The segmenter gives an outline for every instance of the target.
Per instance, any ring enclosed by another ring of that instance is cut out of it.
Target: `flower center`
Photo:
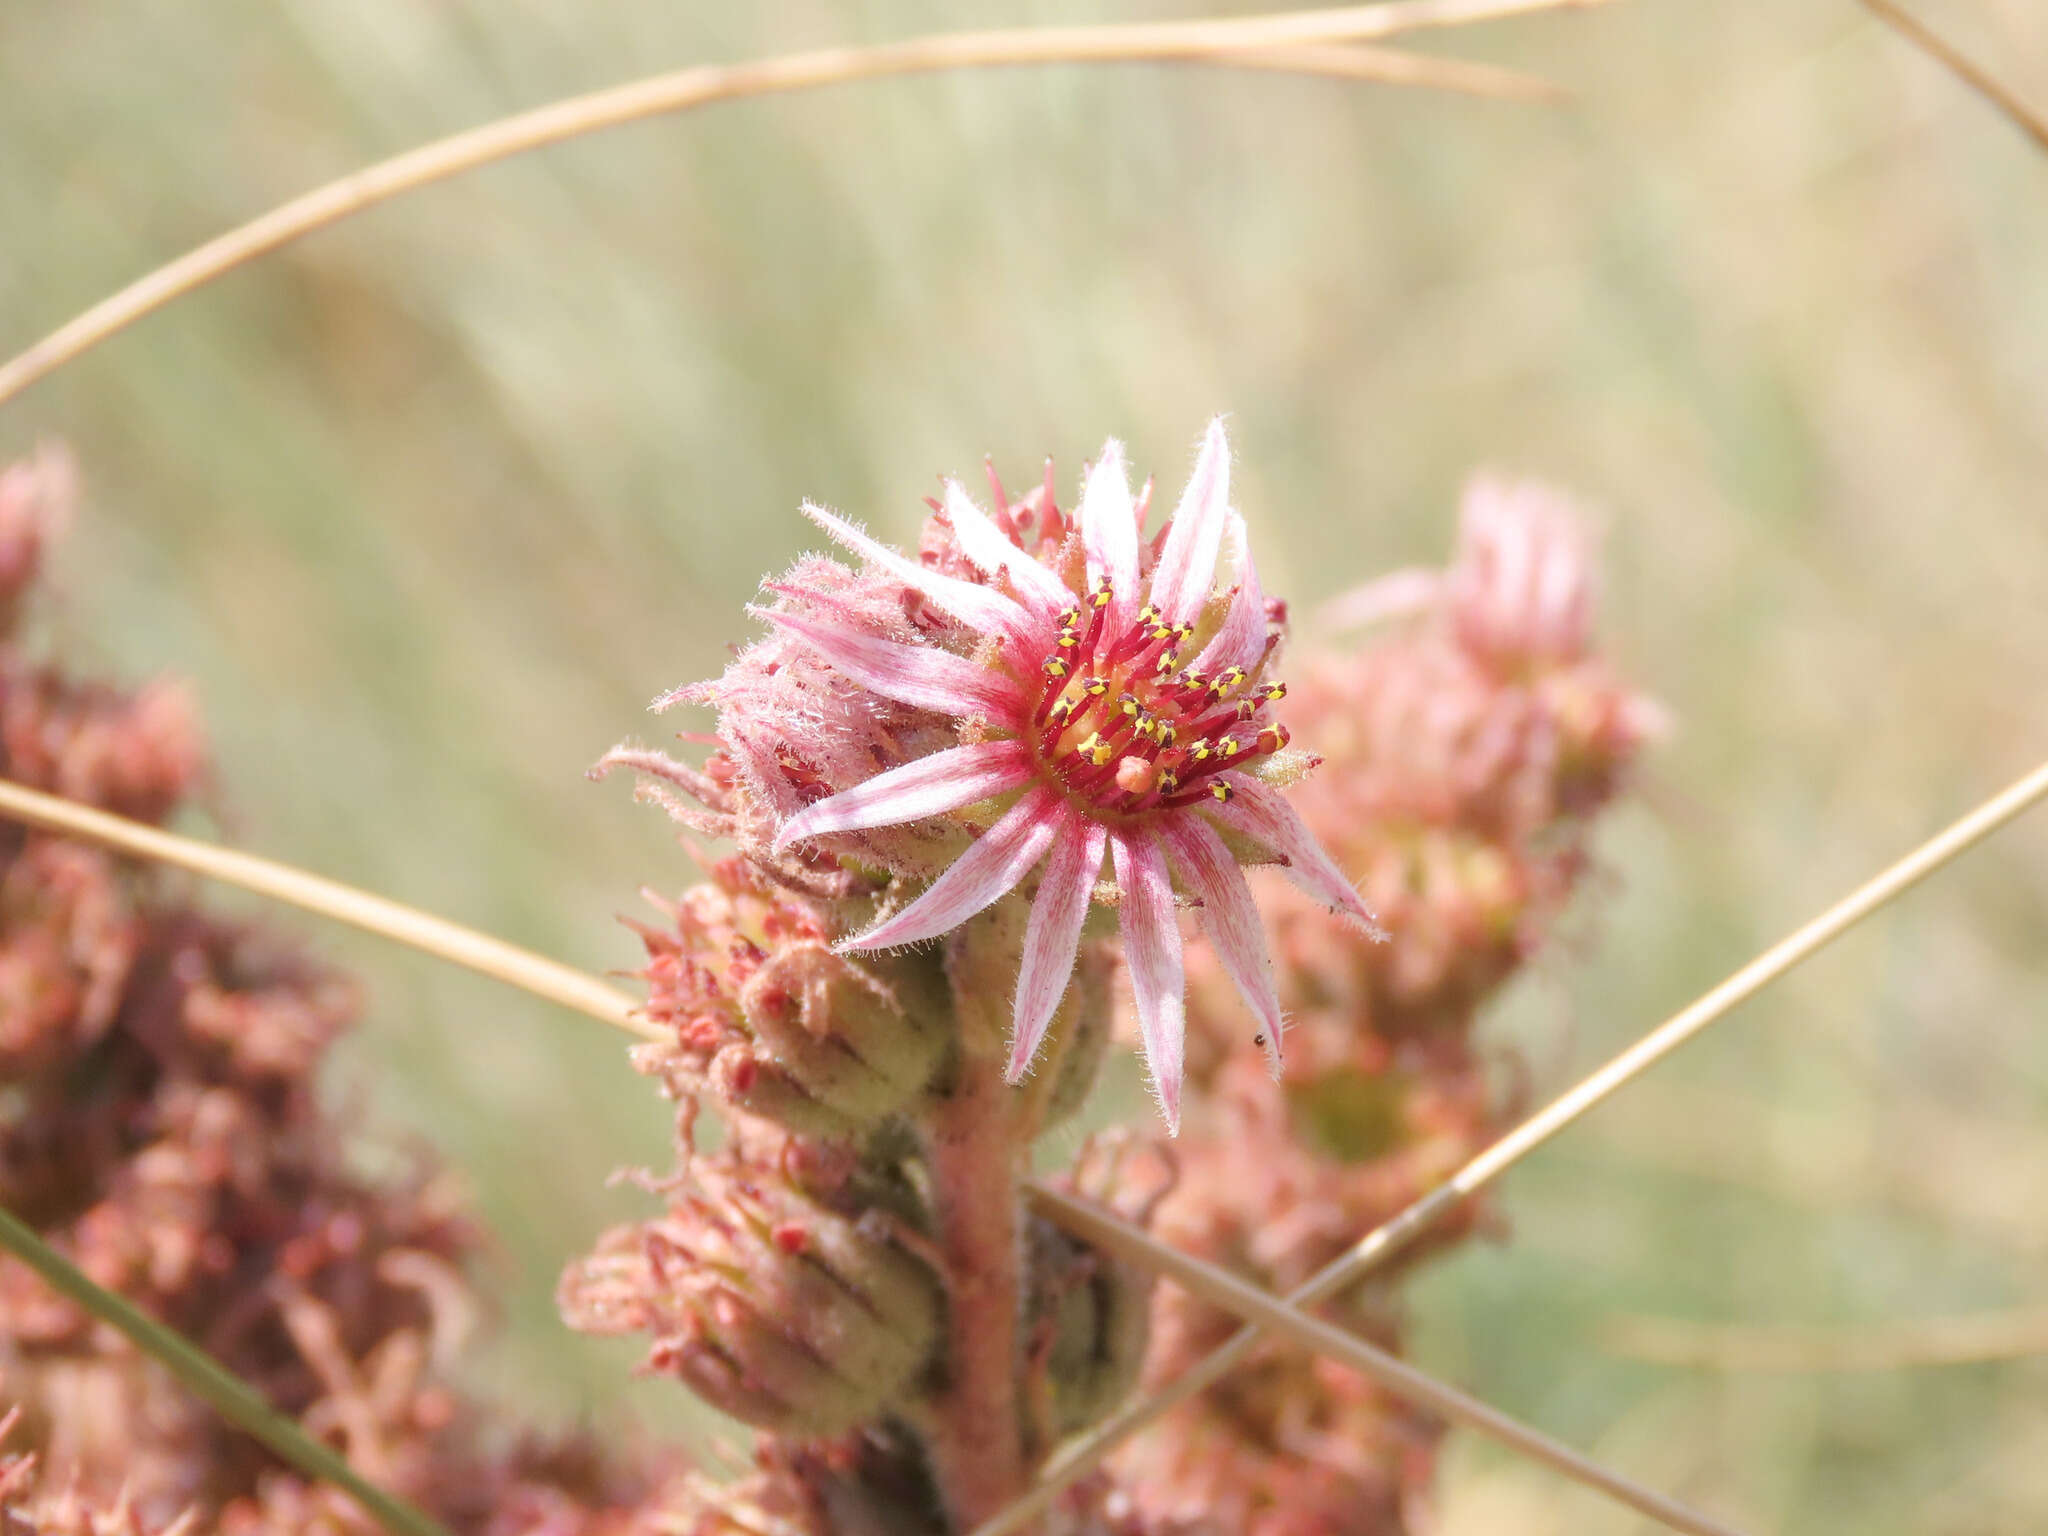
[[[1042,693],[1032,721],[1038,760],[1065,792],[1099,812],[1131,813],[1193,805],[1206,797],[1227,802],[1232,790],[1216,774],[1280,750],[1290,740],[1285,726],[1263,719],[1266,706],[1286,696],[1283,682],[1260,682],[1242,666],[1229,666],[1210,677],[1182,665],[1182,650],[1193,633],[1192,626],[1168,624],[1149,603],[1120,635],[1108,633],[1113,592],[1106,580],[1091,593],[1086,607],[1066,610],[1055,650],[1041,663]]]

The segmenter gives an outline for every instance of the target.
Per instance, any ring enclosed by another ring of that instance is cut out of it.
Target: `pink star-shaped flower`
[[[909,904],[838,947],[855,951],[906,945],[947,933],[1039,873],[1015,994],[1010,1080],[1026,1072],[1073,974],[1084,921],[1108,854],[1146,1059],[1165,1119],[1177,1126],[1183,1070],[1183,959],[1175,886],[1194,902],[1219,956],[1254,1014],[1277,1072],[1282,1022],[1261,922],[1228,833],[1275,859],[1312,896],[1370,926],[1372,914],[1276,786],[1258,773],[1289,742],[1286,728],[1268,717],[1286,689],[1263,675],[1274,640],[1240,515],[1229,506],[1231,455],[1220,420],[1208,428],[1190,481],[1170,522],[1149,540],[1141,535],[1144,507],[1132,499],[1121,445],[1111,440],[1087,475],[1074,527],[1049,514],[1026,544],[1029,519],[998,495],[992,516],[949,481],[942,509],[971,580],[908,559],[822,507],[805,509],[831,536],[981,640],[970,652],[882,637],[834,617],[830,605],[762,615],[805,641],[838,674],[880,697],[957,720],[963,740],[842,789],[786,818],[776,848],[832,834],[918,822],[1014,795],[1006,811]],[[1218,557],[1227,539],[1239,572],[1234,592],[1213,593]]]

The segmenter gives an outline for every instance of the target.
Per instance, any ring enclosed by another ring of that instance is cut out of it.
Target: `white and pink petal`
[[[1060,800],[1048,790],[1034,787],[982,835],[919,896],[906,907],[867,930],[835,946],[842,951],[861,951],[913,944],[950,931],[1012,891],[1043,858],[1056,830]]]
[[[1192,474],[1174,515],[1154,573],[1149,598],[1169,623],[1192,622],[1204,606],[1212,588],[1229,504],[1231,459],[1222,421],[1218,417],[1208,428]]]
[[[1091,591],[1106,578],[1114,594],[1106,622],[1113,635],[1129,625],[1136,612],[1139,562],[1139,540],[1137,522],[1122,444],[1111,438],[1087,474],[1078,513],[1087,559],[1088,583]]]
[[[1228,771],[1220,776],[1233,790],[1229,802],[1205,804],[1203,808],[1212,818],[1269,849],[1281,859],[1286,875],[1309,895],[1358,922],[1375,935],[1382,934],[1377,921],[1350,880],[1341,871],[1285,796],[1274,788],[1241,771]]]
[[[1021,601],[1041,626],[1036,643],[1050,646],[1057,630],[1057,615],[1075,604],[1076,598],[1054,573],[1016,545],[972,500],[958,482],[949,480],[945,485],[943,508],[963,554],[985,574],[1006,574]]]
[[[1223,623],[1196,659],[1195,669],[1210,676],[1231,666],[1241,666],[1250,671],[1265,654],[1268,632],[1268,620],[1265,597],[1259,583],[1243,518],[1233,510],[1228,513],[1226,527],[1238,573],[1238,582]]]
[[[1184,968],[1181,936],[1165,858],[1156,837],[1148,830],[1112,833],[1109,838],[1119,895],[1119,913],[1126,963],[1131,979],[1142,1044],[1157,1100],[1170,1134],[1177,1134],[1180,1116],[1185,1044]]]
[[[1039,628],[1018,602],[989,587],[952,577],[926,567],[877,540],[847,520],[825,508],[806,501],[802,510],[834,539],[872,564],[884,569],[957,621],[984,633],[1008,635],[1027,648],[1037,645]]]
[[[945,749],[911,761],[812,804],[785,822],[777,832],[775,847],[778,852],[804,839],[835,833],[906,824],[942,815],[1023,786],[1035,773],[1026,746],[1018,741],[991,741]]]
[[[1062,809],[1028,922],[1014,1005],[1014,1030],[1007,1079],[1015,1084],[1024,1077],[1074,973],[1082,928],[1102,865],[1107,833],[1102,823]]]
[[[964,718],[978,715],[1001,720],[1016,716],[1023,706],[1016,682],[1007,674],[936,648],[890,641],[783,610],[754,609],[755,616],[800,635],[818,647],[831,667],[875,693],[911,706]]]
[[[1283,1021],[1263,925],[1242,870],[1216,831],[1200,818],[1183,816],[1167,819],[1160,827],[1172,863],[1190,894],[1200,902],[1200,917],[1220,960],[1258,1022],[1260,1042],[1274,1077],[1280,1075]]]

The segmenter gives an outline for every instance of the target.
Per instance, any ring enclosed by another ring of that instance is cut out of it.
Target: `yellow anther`
[[[1104,696],[1108,691],[1108,684],[1105,680],[1095,677],[1090,677],[1083,682],[1082,687],[1084,693],[1091,698],[1098,698]]]
[[[1156,671],[1161,674],[1166,674],[1175,670],[1178,665],[1179,657],[1177,650],[1169,646],[1159,657],[1156,664]]]
[[[1093,765],[1099,767],[1105,765],[1113,754],[1113,749],[1101,736],[1099,732],[1091,732],[1088,738],[1078,746],[1077,751]]]
[[[1043,669],[1048,676],[1057,679],[1064,678],[1069,675],[1071,669],[1068,663],[1064,658],[1057,656],[1047,657],[1043,665]]]
[[[1228,802],[1232,796],[1232,787],[1226,783],[1220,781],[1212,783],[1210,787],[1211,794],[1218,802]]]
[[[1163,795],[1170,795],[1178,789],[1179,783],[1177,776],[1172,770],[1163,768],[1157,774],[1156,785],[1158,792]]]
[[[1078,627],[1082,615],[1079,607],[1070,607],[1062,612],[1059,616],[1059,623],[1063,629],[1072,629]]]
[[[1106,578],[1099,582],[1091,595],[1091,601],[1093,606],[1098,609],[1106,607],[1113,599],[1113,589]]]
[[[1245,681],[1248,675],[1243,667],[1231,666],[1219,674],[1215,680],[1208,685],[1208,691],[1211,697],[1220,701]]]
[[[1287,685],[1280,681],[1274,681],[1263,685],[1259,691],[1262,697],[1269,702],[1277,702],[1285,698],[1287,694]]]
[[[1234,756],[1243,750],[1242,744],[1233,737],[1225,736],[1218,741],[1216,745],[1218,753],[1226,758]]]

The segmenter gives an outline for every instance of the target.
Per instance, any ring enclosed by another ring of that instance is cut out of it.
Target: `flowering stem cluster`
[[[468,1304],[460,1267],[475,1237],[438,1177],[364,1182],[310,1096],[310,1073],[353,1007],[340,980],[177,902],[144,874],[61,838],[12,832],[0,851],[0,1050],[24,1106],[0,1128],[0,1194],[98,1282],[216,1351],[305,1428],[460,1532],[715,1536],[957,1536],[1003,1514],[1063,1440],[1105,1419],[1144,1376],[1169,1380],[1222,1340],[1228,1321],[1029,1212],[1021,1188],[1034,1144],[1081,1106],[1118,1024],[1117,964],[1165,1120],[1149,1194],[1134,1190],[1127,1142],[1083,1158],[1069,1185],[1125,1206],[1172,1244],[1284,1290],[1468,1158],[1506,1106],[1470,1035],[1475,1009],[1538,949],[1588,864],[1587,833],[1659,719],[1592,651],[1590,557],[1570,509],[1529,488],[1475,485],[1452,566],[1387,578],[1342,605],[1387,627],[1367,647],[1305,657],[1292,695],[1270,675],[1285,612],[1260,590],[1215,427],[1177,511],[1154,531],[1110,444],[1070,516],[1044,487],[984,511],[949,484],[914,561],[814,509],[859,568],[813,557],[772,586],[771,634],[689,697],[719,709],[718,748],[700,769],[633,747],[608,755],[686,826],[734,845],[642,925],[649,1031],[635,1061],[676,1104],[676,1167],[643,1179],[662,1211],[607,1233],[562,1279],[563,1312],[579,1329],[650,1336],[646,1365],[761,1431],[754,1473],[726,1486],[652,1466],[626,1476],[584,1448],[481,1450],[482,1413],[436,1375]],[[1063,1494],[1047,1520],[1063,1536],[1405,1536],[1425,1491],[1439,1427],[1328,1362],[1263,1358]],[[151,1536],[185,1509],[226,1509],[239,1530],[360,1529],[361,1515],[211,1429],[138,1360],[26,1274],[0,1270],[0,1361],[23,1434],[75,1494],[55,1503],[27,1459],[0,1460],[0,1502],[41,1530]],[[87,687],[0,645],[0,771],[147,819],[170,811],[199,773],[196,734],[174,691]],[[68,482],[51,464],[0,478],[0,616],[12,622]],[[1385,1345],[1401,1319],[1379,1287],[1338,1300],[1346,1324]],[[1255,905],[1244,870],[1263,863],[1294,879]],[[1281,704],[1321,758],[1291,745]],[[1184,911],[1211,943],[1183,946]],[[1226,548],[1235,580],[1211,591]]]
[[[978,1527],[1016,1499],[1057,1443],[1114,1408],[1146,1359],[1167,1375],[1221,1339],[1228,1322],[1175,1296],[1026,1214],[1019,1188],[1033,1142],[1086,1097],[1116,1008],[1109,982],[1117,959],[1169,1134],[1190,1084],[1194,1120],[1163,1162],[1180,1180],[1147,1203],[1167,1238],[1275,1286],[1288,1286],[1469,1155],[1504,1107],[1469,1038],[1473,1008],[1535,949],[1585,863],[1584,834],[1655,718],[1590,656],[1590,562],[1570,512],[1541,493],[1480,486],[1468,501],[1466,544],[1448,572],[1406,574],[1348,604],[1399,617],[1391,636],[1365,651],[1313,657],[1295,694],[1271,674],[1285,612],[1259,588],[1220,430],[1212,427],[1175,514],[1147,533],[1151,486],[1133,497],[1114,442],[1090,469],[1071,515],[1045,484],[1013,500],[991,471],[988,509],[948,482],[913,560],[820,507],[806,510],[859,564],[809,557],[768,589],[768,633],[716,680],[669,696],[718,709],[717,748],[701,770],[630,746],[608,756],[687,827],[736,846],[646,937],[650,1015],[676,1033],[638,1058],[684,1109],[666,1217],[614,1232],[563,1283],[568,1317],[586,1329],[652,1331],[650,1363],[771,1433],[755,1478],[722,1496],[726,1511],[807,1508],[818,1536],[883,1517],[937,1536]],[[1068,1494],[1055,1519],[1087,1532],[1400,1532],[1438,1429],[1332,1365],[1271,1362]],[[823,1213],[866,1234],[863,1298],[874,1315],[931,1307],[927,1352],[877,1363],[861,1337],[788,1310],[789,1266],[812,1263]],[[796,1193],[812,1212],[741,1254],[705,1232],[722,1221],[703,1194],[735,1184]],[[1255,906],[1243,869],[1266,862],[1301,892]],[[1382,1304],[1353,1310],[1352,1324],[1390,1343],[1398,1320]],[[1359,872],[1395,935],[1387,944],[1345,871]],[[1273,713],[1283,702],[1324,756],[1305,754]],[[718,1109],[726,1139],[700,1150],[696,1115]],[[1184,950],[1181,910],[1198,917],[1212,944]],[[654,1260],[666,1251],[711,1267],[703,1280]],[[809,1354],[802,1372],[775,1363],[791,1342]],[[1094,1192],[1132,1197],[1112,1170]],[[1236,580],[1211,592],[1226,548]],[[813,1458],[793,1484],[792,1442]]]

